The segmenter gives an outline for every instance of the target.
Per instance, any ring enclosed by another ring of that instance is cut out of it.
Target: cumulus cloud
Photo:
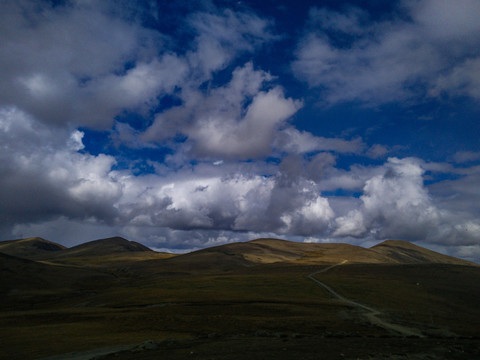
[[[83,133],[77,130],[72,132],[64,131],[63,138],[22,111],[15,108],[0,111],[1,168],[0,183],[3,190],[1,196],[1,224],[19,232],[23,224],[32,224],[62,218],[69,221],[85,220],[93,224],[108,224],[115,226],[166,228],[182,231],[203,229],[215,231],[262,231],[286,234],[312,234],[326,227],[333,215],[327,199],[322,197],[314,181],[308,179],[301,173],[295,173],[296,161],[285,160],[279,172],[267,165],[222,165],[206,164],[164,173],[135,176],[128,170],[113,170],[116,161],[113,157],[102,154],[95,156],[81,152]],[[321,167],[332,163],[328,156],[322,159],[317,155],[315,169],[319,172]],[[10,153],[15,153],[17,157],[11,158]]]
[[[441,0],[401,1],[398,12],[403,15],[384,20],[366,22],[361,20],[369,17],[362,11],[353,7],[342,13],[326,9],[314,9],[311,13],[311,28],[299,43],[292,68],[297,77],[307,82],[310,86],[322,89],[322,101],[332,104],[339,102],[357,100],[372,104],[413,99],[413,95],[436,96],[443,92],[453,96],[466,95],[478,99],[479,78],[478,72],[480,28],[477,19],[480,15],[480,6],[476,0]]]
[[[1,23],[0,40],[3,44],[0,50],[0,74],[2,81],[0,88],[0,104],[18,106],[45,122],[60,124],[68,122],[101,127],[111,124],[114,117],[122,107],[128,108],[141,105],[145,101],[150,101],[162,90],[167,90],[173,73],[178,76],[177,64],[164,73],[160,68],[172,65],[168,57],[158,62],[152,57],[162,49],[162,36],[110,11],[109,1],[100,6],[85,2],[71,2],[53,7],[50,3],[24,0],[16,2],[3,2],[0,9]],[[118,86],[118,94],[106,99],[105,87],[109,84]],[[136,64],[131,70],[124,71],[125,62]],[[145,82],[139,80],[148,75],[157,75]]]
[[[1,238],[41,235],[71,245],[94,238],[119,234],[157,248],[190,249],[265,236],[278,236],[298,240],[305,236],[310,241],[399,238],[463,245],[458,252],[475,251],[479,232],[478,167],[469,165],[480,157],[473,151],[456,152],[453,163],[427,163],[415,158],[390,158],[382,165],[347,165],[342,157],[371,157],[378,163],[396,147],[378,144],[368,147],[361,138],[326,137],[296,127],[295,118],[306,102],[283,88],[277,75],[261,69],[252,54],[263,46],[277,41],[272,22],[249,12],[218,9],[213,5],[196,5],[196,10],[178,18],[178,39],[159,33],[161,18],[144,12],[127,3],[71,1],[52,6],[51,2],[24,0],[0,3],[0,231]],[[427,96],[461,95],[478,98],[478,33],[478,3],[471,1],[425,1],[402,1],[398,10],[403,12],[402,20],[393,17],[372,23],[368,13],[350,6],[343,14],[326,9],[312,9],[306,34],[298,45],[293,66],[296,75],[320,90],[327,103],[354,100],[376,103],[405,99],[420,90]],[[91,129],[103,129],[108,153],[91,153]],[[142,159],[146,147],[169,149],[162,159]],[[425,186],[424,177],[441,172],[448,179]],[[138,161],[148,163],[148,173],[131,170]],[[142,116],[141,125],[128,121],[131,113]]]
[[[83,125],[105,129],[112,125],[114,117],[124,110],[142,111],[155,105],[160,97],[171,93],[177,88],[196,86],[211,78],[213,72],[225,68],[238,53],[252,50],[258,45],[274,38],[268,30],[269,23],[253,15],[227,11],[217,13],[197,13],[183,20],[196,35],[186,43],[186,50],[176,53],[170,50],[172,39],[146,27],[131,14],[131,7],[119,7],[113,2],[95,3],[76,1],[54,6],[50,2],[22,0],[17,2],[5,2],[0,5],[1,26],[0,39],[2,46],[0,50],[0,104],[20,107],[44,122],[59,124],[69,123],[78,126]]]
[[[296,112],[302,105],[300,101],[285,97],[282,89],[278,86],[268,89],[264,89],[265,85],[272,79],[271,75],[261,70],[254,70],[252,63],[247,63],[243,67],[239,67],[233,71],[232,78],[228,84],[211,90],[205,94],[199,91],[188,91],[184,96],[185,103],[157,115],[154,123],[145,133],[143,138],[147,141],[161,141],[168,137],[172,137],[179,133],[186,135],[191,143],[193,151],[197,156],[247,159],[265,156],[270,153],[276,132],[284,122]]]
[[[122,194],[121,187],[112,177],[111,169],[116,159],[102,154],[96,156],[81,154],[76,151],[82,148],[82,133],[74,130],[69,137],[67,130],[62,138],[61,132],[54,132],[17,108],[0,109],[0,164],[0,184],[2,191],[0,195],[0,222],[3,227],[13,227],[16,223],[47,220],[62,215],[78,219],[93,217],[112,223],[116,215],[114,204]]]
[[[123,221],[136,226],[147,226],[166,227],[178,230],[196,230],[200,229],[234,231],[274,232],[278,234],[313,234],[326,228],[333,214],[327,199],[322,197],[314,182],[290,171],[293,165],[284,163],[279,173],[268,176],[253,173],[242,175],[237,170],[227,177],[216,165],[210,165],[207,172],[200,167],[189,171],[181,171],[164,178],[153,175],[124,179],[124,198],[118,205],[124,217]]]
[[[464,244],[478,243],[479,235],[477,228],[480,224],[475,216],[476,211],[463,210],[451,206],[451,202],[447,198],[449,185],[462,186],[462,181],[441,182],[429,188],[423,185],[424,163],[418,159],[410,158],[401,159],[389,158],[387,163],[382,167],[383,173],[373,176],[365,182],[360,206],[335,219],[336,229],[333,234],[339,237],[348,236],[364,238],[370,236],[378,239],[395,238],[415,241],[422,240],[435,243]],[[467,196],[469,191],[457,188],[458,195]],[[434,200],[431,190],[437,195]],[[467,201],[474,208],[473,201]]]
[[[479,229],[476,188],[478,183],[478,169],[458,169],[464,175],[458,180],[448,180],[426,187],[423,183],[425,168],[452,171],[442,167],[433,167],[418,159],[410,158],[401,159],[391,158],[382,166],[370,167],[356,165],[347,170],[335,169],[335,156],[324,151],[313,156],[292,155],[284,158],[280,165],[263,162],[247,163],[200,163],[194,166],[184,166],[176,170],[166,168],[156,173],[135,176],[128,170],[114,170],[115,158],[104,155],[95,156],[82,152],[82,132],[64,130],[63,138],[15,107],[0,112],[2,155],[0,182],[4,190],[0,196],[2,233],[30,236],[37,232],[56,235],[64,227],[85,228],[85,233],[111,235],[118,233],[144,242],[152,246],[174,249],[192,249],[219,242],[224,238],[245,240],[262,235],[291,237],[302,236],[320,239],[349,238],[375,239],[398,238],[469,246],[478,242]],[[362,192],[361,198],[323,196],[321,192],[338,189]],[[83,240],[66,231],[71,244]],[[13,152],[17,155],[14,162],[6,155]],[[448,201],[452,195],[457,198],[455,202]]]

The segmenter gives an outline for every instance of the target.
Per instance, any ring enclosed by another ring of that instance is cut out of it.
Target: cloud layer
[[[226,8],[208,2],[181,16],[176,13],[176,30],[161,30],[162,14],[139,3],[71,1],[53,6],[50,2],[24,0],[0,4],[0,239],[38,235],[71,245],[96,237],[120,234],[161,249],[190,249],[262,236],[279,236],[295,240],[365,242],[399,238],[443,246],[452,254],[475,258],[480,245],[478,148],[464,146],[443,162],[429,161],[403,147],[368,142],[368,132],[358,134],[355,119],[340,131],[324,131],[315,123],[341,121],[322,112],[325,106],[354,101],[366,106],[403,102],[408,104],[462,97],[475,103],[480,97],[479,4],[475,1],[399,1],[392,12],[376,18],[366,10],[345,5],[341,10],[313,6],[298,27],[301,31],[288,49],[286,37],[272,18],[245,6]],[[284,60],[282,69],[267,66],[276,54]]]
[[[397,4],[398,12],[401,16],[373,21],[369,18],[370,14],[358,8],[350,8],[342,12],[321,8],[313,8],[310,13],[310,28],[298,45],[296,59],[291,66],[295,74],[311,86],[322,89],[321,102],[332,103],[351,101],[359,101],[375,104],[404,100],[412,100],[420,95],[424,97],[435,97],[444,95],[456,97],[466,95],[479,100],[480,27],[477,19],[480,14],[480,5],[476,0],[446,1],[423,0],[425,1],[402,1]]]

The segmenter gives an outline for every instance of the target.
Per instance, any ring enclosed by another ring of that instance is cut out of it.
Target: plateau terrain
[[[184,254],[159,253],[133,241],[117,237],[92,241],[70,248],[39,238],[31,238],[0,242],[0,304],[1,359],[289,359],[457,359],[480,357],[480,268],[478,264],[441,254],[405,241],[389,240],[369,248],[345,244],[299,243],[275,239],[261,239],[212,247]]]

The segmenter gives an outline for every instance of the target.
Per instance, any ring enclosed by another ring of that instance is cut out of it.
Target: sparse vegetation
[[[398,257],[389,264],[379,264],[378,252],[371,251],[373,264],[366,263],[369,248],[355,253],[356,247],[330,244],[322,250],[321,244],[302,244],[261,240],[256,242],[228,245],[179,256],[171,256],[143,250],[117,252],[103,257],[89,256],[53,256],[40,262],[1,254],[1,297],[0,328],[2,339],[1,359],[35,359],[69,352],[141,344],[150,339],[151,344],[117,353],[115,358],[128,359],[184,358],[190,352],[206,359],[222,353],[221,359],[260,358],[261,353],[282,358],[292,358],[300,354],[310,360],[322,348],[325,359],[337,359],[341,351],[353,354],[353,349],[366,358],[395,351],[425,351],[435,355],[457,351],[451,347],[461,339],[462,349],[474,355],[479,343],[480,313],[476,305],[480,292],[480,267],[475,266],[427,263],[417,264],[398,264]],[[386,316],[400,324],[413,324],[429,336],[425,339],[405,339],[366,322],[355,309],[334,299],[305,276],[331,262],[343,255],[352,259],[363,259],[364,263],[345,263],[317,276],[347,297],[382,310]],[[401,253],[411,259],[413,251],[424,259],[431,255],[429,251],[404,246]],[[368,352],[368,344],[379,349]]]

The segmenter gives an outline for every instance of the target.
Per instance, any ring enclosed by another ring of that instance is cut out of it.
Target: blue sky
[[[328,1],[51,1],[4,1],[0,6],[0,239],[40,236],[69,246],[97,238],[120,235],[157,249],[180,251],[265,236],[312,242],[346,242],[367,246],[386,239],[404,239],[466,259],[480,259],[480,34],[480,2],[472,0]]]

